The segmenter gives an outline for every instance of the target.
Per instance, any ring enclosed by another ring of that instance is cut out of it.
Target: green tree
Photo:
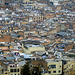
[[[30,67],[28,62],[22,67],[21,74],[22,75],[41,75],[41,70],[40,66],[36,66]]]
[[[29,62],[28,62],[22,67],[21,74],[22,75],[30,75],[30,69],[29,71],[30,66],[29,68]]]

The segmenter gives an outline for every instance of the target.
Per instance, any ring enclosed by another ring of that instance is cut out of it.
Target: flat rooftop
[[[29,44],[25,44],[25,46],[29,48],[30,47],[41,47],[41,45]]]

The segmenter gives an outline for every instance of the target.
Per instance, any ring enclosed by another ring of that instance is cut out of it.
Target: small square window
[[[59,70],[58,72],[60,73],[62,71]]]
[[[11,69],[10,72],[13,72],[13,69]]]
[[[19,73],[19,68],[18,71]]]
[[[50,68],[56,68],[56,65],[48,65],[52,67]]]
[[[49,74],[51,74],[51,71],[49,71]]]
[[[11,64],[10,67],[12,67]]]
[[[61,66],[60,65],[60,67],[61,67]]]
[[[8,72],[4,73],[7,74],[7,73]]]
[[[14,69],[14,72],[16,72],[16,69]]]
[[[53,71],[53,73],[56,73],[56,71]]]

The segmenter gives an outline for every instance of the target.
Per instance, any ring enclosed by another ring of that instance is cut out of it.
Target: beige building
[[[24,53],[29,54],[30,54],[34,52],[41,51],[45,51],[45,47],[41,45],[37,44],[39,45],[32,44],[28,44],[22,43],[22,48],[24,52]]]
[[[9,64],[7,70],[8,71],[4,71],[4,75],[22,75],[20,74],[21,72],[21,68],[14,64]]]
[[[38,16],[34,16],[33,19],[34,22],[38,22],[38,23],[44,20],[44,16],[40,16],[42,15]]]
[[[67,60],[63,67],[63,69],[64,75],[75,75],[75,70],[74,72],[75,68],[75,61],[73,61]]]
[[[9,72],[10,71],[4,71],[3,75],[10,75]]]
[[[73,24],[73,31],[75,31],[75,21]]]
[[[61,75],[62,73],[62,61],[58,61],[51,59],[46,59],[48,69],[48,73],[44,75]]]
[[[25,5],[29,4],[32,5],[34,5],[32,4],[36,1],[27,0],[23,0],[24,4]]]

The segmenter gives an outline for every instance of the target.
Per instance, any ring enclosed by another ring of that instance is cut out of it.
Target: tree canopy
[[[41,75],[41,70],[39,66],[35,66],[31,67],[30,66],[28,62],[22,67],[21,74],[22,75]]]

